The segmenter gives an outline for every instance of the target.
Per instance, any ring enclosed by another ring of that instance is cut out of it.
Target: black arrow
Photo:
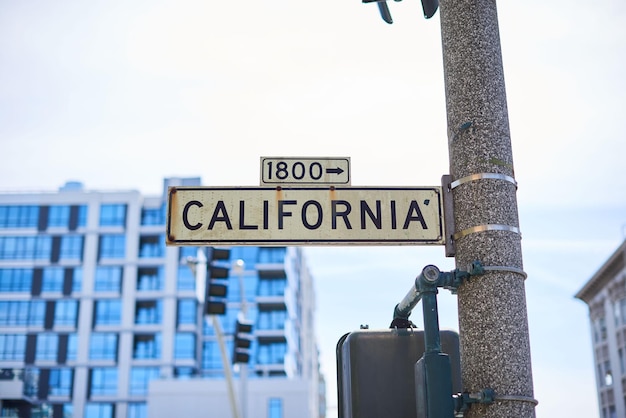
[[[328,168],[326,169],[326,173],[333,174],[341,174],[345,171],[344,170],[338,167],[339,168]]]

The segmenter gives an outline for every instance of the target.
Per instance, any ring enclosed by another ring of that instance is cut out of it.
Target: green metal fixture
[[[435,265],[427,265],[417,277],[413,286],[399,304],[394,308],[394,318],[391,327],[410,324],[409,317],[414,308],[421,299],[423,308],[425,352],[415,365],[415,392],[417,418],[453,418],[456,412],[460,412],[466,410],[471,402],[491,402],[493,398],[493,392],[487,389],[487,395],[480,397],[472,397],[468,394],[453,395],[452,384],[452,374],[449,356],[442,352],[438,316],[437,295],[439,287],[446,288],[454,293],[463,282],[473,276],[484,274],[484,268],[480,262],[475,261],[468,267],[468,271],[455,270],[448,273],[442,273]]]

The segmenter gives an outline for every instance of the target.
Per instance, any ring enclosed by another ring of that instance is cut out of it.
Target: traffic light
[[[363,3],[369,3],[374,2],[378,3],[378,6],[382,19],[389,24],[393,23],[393,21],[386,0],[362,0]],[[439,0],[422,0],[422,7],[424,15],[426,19],[433,17],[437,10],[439,5]],[[402,1],[400,0],[394,0],[397,1]]]
[[[240,363],[248,363],[250,359],[250,348],[253,340],[252,331],[252,323],[237,318],[234,339],[234,347],[232,360],[233,364]]]
[[[204,315],[224,315],[226,311],[226,301],[228,286],[229,265],[228,261],[230,257],[230,250],[218,248],[208,247],[207,273],[204,304]]]
[[[425,401],[424,391],[439,389],[425,387],[425,373],[431,372],[430,368],[434,367],[434,374],[447,374],[452,387],[448,389],[446,400],[453,402],[452,394],[462,392],[459,346],[459,336],[455,331],[440,330],[441,346],[443,353],[438,353],[434,362],[429,360],[426,366],[421,359],[425,353],[425,344],[424,331],[408,328],[395,328],[384,330],[358,330],[344,335],[339,341],[336,349],[337,361],[339,418],[419,417],[428,417],[428,406]]]

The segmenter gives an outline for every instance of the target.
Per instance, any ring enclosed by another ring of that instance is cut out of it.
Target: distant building
[[[589,305],[589,314],[591,326],[596,374],[596,380],[600,414],[601,418],[626,418],[626,240],[575,296]]]
[[[133,418],[230,416],[224,369],[215,330],[202,314],[202,307],[197,298],[196,279],[186,260],[199,254],[197,247],[166,247],[164,238],[166,217],[165,192],[170,185],[200,185],[200,178],[166,178],[162,196],[144,196],[136,191],[88,191],[79,182],[68,183],[57,192],[0,194],[0,417]],[[248,318],[253,324],[253,341],[244,385],[240,382],[238,365],[233,369],[237,399],[245,387],[247,418],[324,417],[324,381],[319,372],[315,331],[313,282],[300,249],[281,247],[221,247],[222,258],[219,262],[228,286],[226,314],[219,317],[229,360],[232,355],[235,321],[242,307],[240,278],[244,284]],[[230,268],[239,260],[240,270]],[[199,251],[210,254],[204,247]]]

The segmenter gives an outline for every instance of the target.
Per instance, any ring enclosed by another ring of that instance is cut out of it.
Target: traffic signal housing
[[[204,304],[204,315],[224,315],[226,311],[228,284],[230,251],[229,249],[225,249],[209,247],[208,251],[207,270]]]
[[[425,353],[424,331],[411,328],[396,328],[381,330],[358,330],[344,335],[339,341],[336,348],[337,362],[338,418],[427,417],[427,407],[424,394],[427,389],[423,372],[423,362],[418,362]],[[440,335],[442,353],[438,354],[435,366],[437,373],[447,373],[452,382],[451,392],[446,399],[453,403],[452,393],[462,392],[459,346],[459,336],[455,331],[441,330]],[[449,364],[446,368],[444,363],[449,360]],[[419,368],[416,374],[416,362]],[[450,359],[442,359],[447,355]]]
[[[252,323],[241,319],[237,319],[236,324],[234,338],[234,347],[232,360],[233,364],[247,364],[250,360],[250,350],[253,339],[252,331],[253,333],[253,327]]]

